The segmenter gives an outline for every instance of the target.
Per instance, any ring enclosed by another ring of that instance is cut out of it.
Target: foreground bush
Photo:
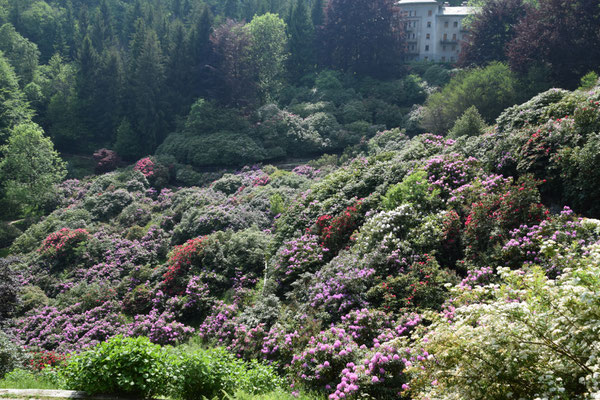
[[[91,394],[104,394],[133,396],[141,398],[148,398],[160,394],[164,394],[169,383],[173,378],[173,368],[169,360],[169,353],[158,345],[152,344],[146,337],[128,338],[117,336],[101,344],[70,359],[68,364],[63,371],[66,381],[66,386],[71,389],[85,391]]]
[[[413,379],[410,385],[414,399],[508,399],[580,399],[597,398],[600,394],[600,373],[598,331],[600,292],[600,248],[597,244],[588,248],[590,256],[572,261],[557,279],[549,279],[541,268],[535,267],[528,270],[511,271],[507,268],[500,269],[498,275],[506,283],[502,285],[460,285],[452,291],[456,297],[452,305],[436,319],[426,335],[418,340],[414,347],[422,347],[432,356],[413,366]],[[551,253],[559,247],[550,240],[546,243],[547,252]]]
[[[223,396],[225,392],[232,393],[238,390],[251,394],[268,393],[282,386],[283,381],[275,372],[274,368],[254,361],[249,364],[244,362],[222,348],[200,350],[190,353],[181,353],[176,362],[178,379],[172,394],[176,398],[186,400],[197,399],[203,397],[210,398]]]

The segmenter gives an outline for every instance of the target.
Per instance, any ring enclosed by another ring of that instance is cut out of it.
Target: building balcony
[[[457,39],[443,39],[439,41],[443,45],[455,45],[459,44],[459,40]]]

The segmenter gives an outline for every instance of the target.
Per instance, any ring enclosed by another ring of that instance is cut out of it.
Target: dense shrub
[[[107,341],[100,344],[93,348],[71,358],[63,371],[67,386],[76,390],[82,390],[91,394],[126,395],[146,398],[165,393],[169,384],[175,379],[174,372],[169,355],[166,350],[157,345],[151,344],[147,337],[125,338],[121,336],[116,336]]]
[[[598,294],[597,264],[598,246],[592,246],[589,258],[574,259],[570,261],[570,268],[555,280],[546,278],[545,271],[537,268],[514,271],[500,269],[498,273],[505,284],[501,286],[490,284],[458,287],[452,290],[455,297],[451,313],[440,314],[416,346],[421,346],[433,356],[422,359],[410,369],[413,378],[410,384],[412,397],[417,399],[434,398],[444,399],[459,398],[505,398],[507,386],[516,397],[523,398],[560,398],[581,399],[598,394],[599,383],[595,373],[598,369],[596,329]]]
[[[238,390],[253,394],[268,393],[282,386],[283,381],[277,375],[274,368],[256,362],[246,363],[221,348],[216,348],[208,350],[197,350],[193,352],[180,352],[175,362],[178,375],[171,394],[176,398],[184,400],[198,399],[199,394],[208,398],[221,398],[227,393],[231,393]]]
[[[14,369],[21,367],[25,367],[29,362],[28,357],[24,350],[15,342],[15,340],[2,331],[0,331],[0,379],[4,378],[5,374],[6,374]]]

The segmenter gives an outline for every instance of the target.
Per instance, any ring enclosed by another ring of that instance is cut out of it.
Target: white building
[[[443,4],[435,0],[400,0],[398,4],[402,10],[406,24],[407,46],[408,59],[441,62],[456,62],[461,49],[461,42],[466,31],[463,25],[464,18],[477,10],[473,7],[467,7],[464,2],[461,7],[450,7],[447,2]]]

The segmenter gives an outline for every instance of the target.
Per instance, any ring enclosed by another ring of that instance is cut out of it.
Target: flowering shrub
[[[168,270],[163,276],[165,286],[170,293],[183,293],[184,288],[187,284],[186,277],[193,267],[199,267],[202,259],[202,254],[204,247],[204,236],[199,238],[191,239],[181,246],[176,246],[171,255],[168,262]]]
[[[528,176],[524,176],[515,184],[506,184],[496,193],[487,193],[481,196],[480,200],[471,204],[470,211],[466,219],[463,239],[466,246],[466,254],[473,259],[481,259],[483,254],[488,250],[506,240],[508,232],[524,224],[539,224],[545,219],[548,212],[539,201],[539,193],[537,189],[538,182]]]
[[[347,332],[342,328],[333,327],[312,338],[306,348],[301,353],[294,355],[290,367],[297,380],[309,388],[324,391],[332,390],[338,380],[340,375],[347,365],[356,359],[357,354],[360,350],[358,345],[353,339],[351,334]]]
[[[314,272],[318,266],[323,263],[324,256],[328,253],[329,249],[322,247],[319,236],[309,234],[305,234],[299,238],[288,242],[279,250],[274,259],[272,266],[272,275],[279,286],[279,291],[285,291],[289,286],[289,284],[296,280],[300,275],[306,272]]]
[[[57,232],[50,234],[43,242],[38,251],[42,257],[50,259],[62,265],[67,265],[75,262],[81,258],[85,251],[85,247],[91,235],[84,229],[75,229],[63,228]]]
[[[59,354],[53,351],[41,351],[39,352],[33,352],[30,359],[29,364],[30,368],[34,370],[39,371],[47,367],[53,367],[62,366],[68,359],[68,355],[64,354]]]
[[[359,200],[353,205],[348,207],[340,214],[334,217],[327,214],[318,218],[316,222],[315,233],[320,237],[323,248],[328,249],[330,255],[336,254],[348,241],[353,233],[358,227],[362,219],[362,215],[360,212],[361,201]]]
[[[508,387],[516,398],[564,398],[575,399],[592,398],[598,395],[600,388],[597,338],[595,334],[599,300],[598,262],[600,258],[600,248],[595,245],[590,248],[590,256],[573,260],[568,268],[555,280],[547,278],[543,270],[536,267],[526,271],[511,271],[505,267],[498,271],[506,285],[463,286],[452,289],[458,304],[451,324],[440,314],[418,345],[436,357],[429,357],[409,369],[412,379],[410,386],[415,399],[503,398]]]
[[[151,158],[150,157],[146,157],[141,159],[137,161],[134,167],[134,170],[139,171],[147,178],[149,178],[153,176],[155,172],[154,170],[155,168],[155,164]]]

